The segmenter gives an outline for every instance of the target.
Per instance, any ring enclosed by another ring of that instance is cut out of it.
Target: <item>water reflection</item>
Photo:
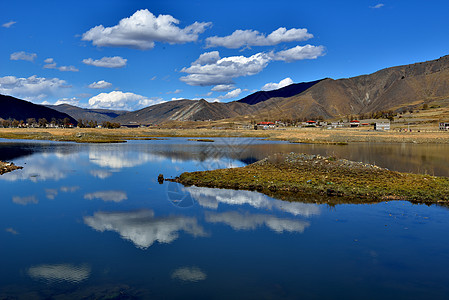
[[[58,282],[62,281],[72,283],[79,283],[89,278],[91,272],[91,268],[87,265],[80,265],[78,266],[70,264],[44,264],[36,266],[31,267],[27,270],[28,275],[34,279],[43,280],[49,283]]]
[[[33,196],[28,196],[22,197],[18,196],[14,196],[12,200],[13,202],[14,203],[22,205],[34,204],[38,204],[39,201],[38,200],[36,197],[37,196],[31,195]]]
[[[195,237],[202,236],[206,236],[204,229],[198,224],[197,219],[193,217],[178,216],[156,217],[153,210],[141,210],[130,212],[97,212],[92,216],[84,217],[84,223],[94,229],[101,232],[108,231],[114,231],[120,234],[123,239],[128,240],[134,243],[136,247],[143,249],[150,247],[154,242],[165,243],[170,243],[177,239],[179,235],[179,231],[183,231]]]
[[[183,281],[192,282],[196,282],[201,281],[206,279],[207,277],[206,273],[197,267],[182,267],[177,269],[172,273],[171,278],[173,279],[177,279]]]
[[[93,193],[89,193],[84,195],[84,199],[92,200],[94,199],[98,199],[102,200],[106,202],[115,202],[117,203],[128,199],[126,192],[122,191],[114,190],[109,190],[107,191],[98,191]]]
[[[10,173],[4,174],[0,179],[13,182],[14,181],[24,181],[29,180],[36,183],[42,181],[53,180],[57,181],[63,179],[67,177],[69,173],[67,170],[68,166],[64,165],[61,160],[54,155],[51,157],[44,157],[41,155],[40,157],[36,157],[32,160],[28,160],[26,165],[24,165],[24,168]]]
[[[180,188],[185,190],[185,192],[190,194],[201,206],[211,209],[217,209],[220,203],[230,205],[242,205],[247,204],[258,209],[284,211],[296,216],[299,215],[307,217],[320,214],[320,209],[318,205],[295,202],[288,202],[270,198],[263,194],[257,192],[237,190],[218,189],[190,186],[192,187]]]
[[[292,232],[302,233],[310,224],[309,222],[275,217],[276,216],[257,214],[251,214],[247,213],[243,214],[233,211],[222,213],[216,213],[206,212],[205,217],[206,221],[212,223],[223,223],[229,225],[235,230],[254,230],[263,225],[264,225],[277,233]]]
[[[93,176],[97,178],[104,179],[108,178],[108,177],[112,176],[113,172],[107,170],[95,169],[96,170],[91,170],[90,173]]]

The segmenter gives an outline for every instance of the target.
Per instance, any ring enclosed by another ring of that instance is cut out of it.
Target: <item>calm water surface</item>
[[[398,201],[368,205],[341,205],[334,207],[323,205],[284,202],[255,192],[190,187],[186,188],[174,183],[157,184],[157,176],[161,173],[167,177],[176,176],[186,171],[242,166],[276,152],[302,152],[336,156],[370,163],[396,170],[449,176],[448,145],[375,145],[325,146],[290,144],[249,139],[215,139],[214,143],[193,142],[181,137],[155,141],[134,141],[123,144],[94,145],[13,141],[0,140],[0,160],[12,160],[25,169],[0,176],[0,299],[266,299],[449,299],[449,210],[438,206],[415,205]]]

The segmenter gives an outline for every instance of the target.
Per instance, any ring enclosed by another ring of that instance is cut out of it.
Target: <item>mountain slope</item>
[[[334,80],[326,79],[321,81],[302,93],[289,98],[264,101],[264,109],[259,109],[260,115],[271,113],[274,118],[307,118],[321,116],[325,118],[332,118],[358,114],[389,110],[399,110],[410,107],[415,107],[435,101],[444,106],[449,106],[449,55],[436,60],[384,69],[369,75],[364,75],[351,78]]]
[[[18,99],[12,96],[0,95],[0,118],[7,120],[8,119],[25,120],[29,118],[33,118],[37,121],[41,118],[45,118],[49,122],[54,118],[58,120],[62,120],[69,117],[71,123],[77,124],[77,121],[66,113],[63,113],[41,105],[34,104],[30,102],[23,100]]]
[[[60,105],[47,105],[47,107],[51,108],[60,112],[66,113],[72,117],[77,120],[81,119],[87,121],[96,121],[99,123],[106,121],[110,121],[115,118],[123,114],[127,113],[127,111],[114,110],[100,109],[85,109],[70,105],[66,104],[62,104]]]
[[[265,101],[271,98],[284,98],[293,96],[301,93],[323,80],[323,79],[314,81],[292,84],[287,86],[279,89],[268,91],[262,91],[256,92],[243,98],[236,102],[244,103],[252,105]]]
[[[114,119],[113,122],[118,122],[122,124],[126,124],[134,122],[141,124],[149,124],[160,123],[168,121],[186,121],[209,120],[215,120],[232,118],[255,110],[250,105],[242,103],[220,103],[218,102],[210,103],[204,100],[176,100],[155,105],[133,112],[126,113]]]

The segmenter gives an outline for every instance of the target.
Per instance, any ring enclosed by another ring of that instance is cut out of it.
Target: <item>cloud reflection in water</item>
[[[224,223],[236,230],[253,230],[260,226],[265,225],[272,230],[278,233],[289,232],[295,232],[302,233],[310,224],[309,222],[275,217],[276,216],[257,214],[241,214],[232,210],[231,212],[217,213],[206,212],[205,217],[206,221],[212,223]]]
[[[153,210],[141,210],[132,212],[97,212],[92,216],[84,217],[85,224],[96,230],[101,232],[108,231],[115,231],[124,239],[132,241],[137,248],[145,249],[151,246],[154,242],[165,243],[170,243],[177,239],[179,235],[179,231],[183,231],[190,234],[195,237],[206,235],[204,230],[198,223],[196,218],[179,216],[155,217]]]
[[[255,208],[284,211],[289,213],[295,216],[299,215],[308,217],[314,215],[320,215],[320,210],[319,205],[296,202],[289,202],[270,198],[263,194],[257,192],[240,190],[218,189],[198,187],[193,186],[191,187],[184,188],[186,192],[190,194],[201,206],[212,209],[217,209],[220,203],[231,205],[242,205],[247,204]]]
[[[50,283],[55,282],[60,282],[62,281],[72,283],[78,283],[85,280],[89,277],[91,272],[91,268],[87,265],[82,265],[78,266],[70,264],[45,264],[41,265],[35,266],[29,268],[27,272],[29,276],[35,279],[42,280],[46,281]]]

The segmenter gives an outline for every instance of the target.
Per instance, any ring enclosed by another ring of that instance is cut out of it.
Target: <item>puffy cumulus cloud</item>
[[[39,100],[48,97],[48,96],[57,94],[61,92],[61,89],[69,87],[66,83],[66,81],[56,78],[44,78],[34,75],[27,78],[18,78],[14,76],[10,76],[0,77],[0,94],[4,94],[26,99],[29,100]]]
[[[214,86],[211,90],[213,91],[220,92],[227,92],[231,90],[236,87],[232,84],[222,84]]]
[[[54,105],[58,105],[67,104],[74,106],[78,106],[79,102],[79,99],[75,97],[71,97],[73,98],[62,98],[56,101]]]
[[[19,51],[21,52],[15,52],[10,55],[10,60],[21,60],[30,61],[32,62],[36,59],[37,55],[36,53],[27,53],[23,51]]]
[[[170,243],[177,239],[181,230],[195,237],[206,235],[204,229],[198,225],[197,219],[192,217],[177,216],[155,217],[153,210],[141,210],[132,212],[97,212],[92,216],[84,217],[84,223],[94,229],[101,232],[108,231],[114,231],[120,234],[123,239],[133,242],[135,246],[142,249],[146,249],[156,242],[163,243]]]
[[[103,89],[112,87],[112,83],[107,82],[103,80],[99,80],[101,81],[90,83],[92,84],[88,85],[88,88],[95,89]]]
[[[84,59],[82,62],[87,65],[90,65],[98,67],[111,68],[121,68],[126,66],[127,60],[119,56],[115,56],[113,57],[104,57],[98,60],[93,60],[92,58]]]
[[[241,56],[236,56],[220,58],[218,50],[202,54],[189,68],[184,68],[180,71],[182,72],[190,74],[179,79],[189,85],[196,86],[220,85],[231,84],[233,78],[252,75],[259,73],[266,67],[271,59],[270,55],[263,53],[258,53],[249,57]]]
[[[161,103],[164,101],[160,98],[147,98],[143,96],[128,92],[114,91],[108,93],[102,93],[89,99],[88,103],[89,103],[90,108],[102,108],[109,109],[130,110],[134,110]]]
[[[304,45],[306,46],[299,46],[275,53],[272,54],[274,60],[290,62],[299,60],[310,59],[315,59],[319,57],[324,55],[325,49],[323,46]]]
[[[17,23],[18,22],[12,21],[5,23],[1,25],[1,26],[5,28],[9,28],[13,25]]]
[[[123,19],[119,21],[118,25],[111,27],[106,27],[99,25],[90,29],[82,35],[82,40],[88,41],[92,41],[93,45],[111,47],[126,47],[139,49],[143,50],[152,49],[156,42],[164,42],[174,44],[190,42],[195,42],[198,38],[199,34],[203,33],[211,24],[207,22],[196,22],[184,28],[176,26],[181,22],[170,15],[163,15],[155,16],[148,9],[143,9],[135,12],[132,16]]]
[[[84,199],[92,200],[95,199],[100,199],[106,202],[115,202],[117,203],[128,199],[127,195],[125,192],[121,191],[110,190],[108,191],[98,191],[93,193],[89,193],[84,195]]]
[[[172,273],[171,277],[172,279],[176,279],[184,281],[195,282],[201,281],[206,279],[207,277],[206,273],[197,267],[182,267],[177,269]]]
[[[73,72],[77,72],[79,71],[76,67],[72,66],[57,66],[57,64],[54,60],[53,58],[48,58],[43,61],[46,63],[43,67],[43,68],[48,69],[56,69],[60,71],[66,72],[68,71]]]
[[[34,279],[42,280],[46,281],[50,283],[56,282],[60,282],[79,283],[89,278],[91,272],[91,268],[87,265],[78,265],[80,266],[69,264],[44,264],[31,267],[28,270],[28,275]]]
[[[299,29],[293,28],[288,30],[284,27],[280,27],[267,36],[255,30],[236,30],[231,35],[223,37],[214,36],[206,39],[206,48],[220,46],[233,49],[244,47],[259,46],[271,46],[286,42],[299,41],[304,41],[314,37],[309,33],[307,29]]]
[[[37,204],[38,202],[37,197],[33,195],[34,196],[28,196],[24,197],[14,196],[12,200],[13,202],[14,203],[22,205],[33,204]]]
[[[237,97],[241,94],[242,90],[239,88],[234,90],[233,90],[229,92],[222,96],[220,96],[219,95],[218,100],[227,99],[231,99]]]
[[[145,164],[146,163],[152,161],[160,162],[160,161],[164,160],[164,157],[155,153],[151,153],[126,151],[117,150],[116,148],[112,147],[113,148],[103,147],[100,149],[94,147],[89,150],[89,159],[92,163],[104,168],[109,168],[115,170],[125,168],[129,168]]]
[[[185,67],[180,71],[190,74],[179,79],[189,85],[196,86],[204,86],[215,85],[214,89],[218,89],[231,86],[233,82],[233,78],[254,75],[260,72],[272,61],[283,61],[290,62],[298,60],[311,59],[315,59],[320,56],[324,55],[324,46],[319,46],[306,45],[304,46],[297,46],[293,48],[278,52],[261,53],[257,53],[249,57],[241,56],[234,56],[221,58],[218,51],[207,52],[200,55],[198,59],[192,63],[190,67]]]
[[[293,80],[290,78],[288,77],[282,80],[278,83],[269,83],[265,84],[262,88],[263,91],[267,91],[279,89],[283,87],[287,86],[293,83]]]

